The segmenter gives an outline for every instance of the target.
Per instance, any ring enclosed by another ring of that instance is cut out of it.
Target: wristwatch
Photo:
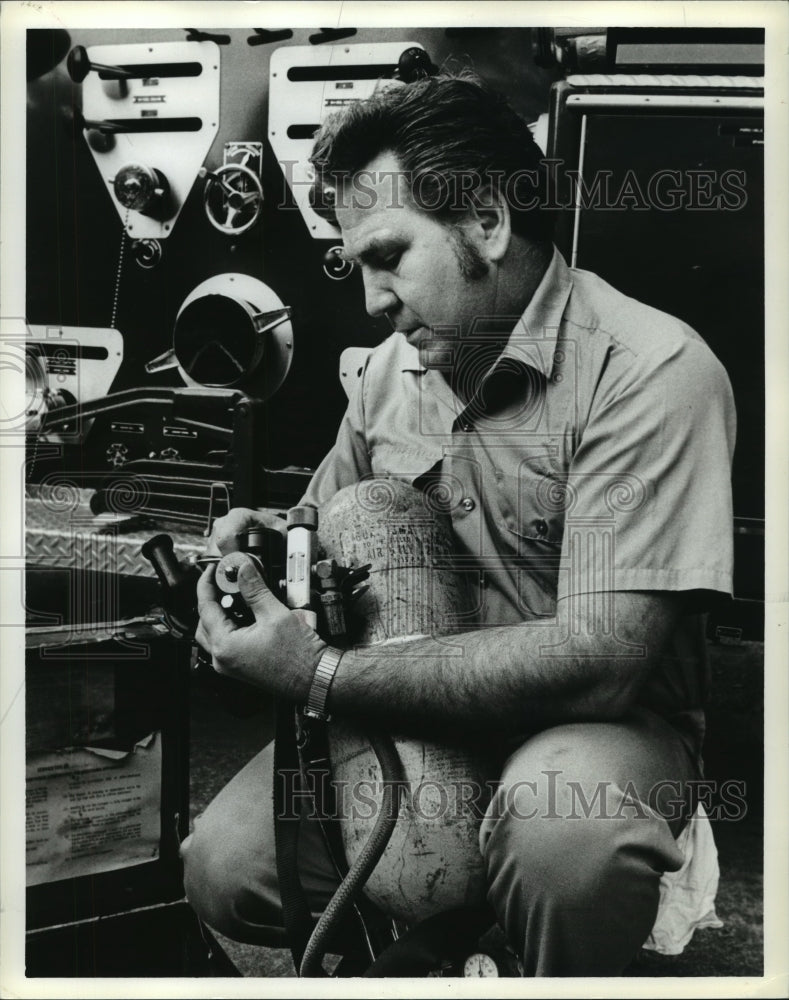
[[[327,645],[318,662],[303,713],[306,717],[322,721],[329,721],[330,716],[326,710],[329,690],[344,651]]]

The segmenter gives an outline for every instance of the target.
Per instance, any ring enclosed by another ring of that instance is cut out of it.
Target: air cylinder
[[[463,649],[459,635],[464,617],[474,609],[466,575],[456,569],[451,521],[438,500],[398,480],[375,478],[343,489],[321,508],[318,533],[320,548],[342,565],[371,565],[368,589],[349,617],[349,633],[359,654],[374,646],[379,657],[389,641],[424,635],[420,668],[429,671],[436,656],[456,655],[462,663]],[[451,908],[485,903],[484,869],[478,845],[479,826],[499,768],[491,751],[458,740],[456,744],[411,738],[391,731],[407,781],[397,827],[365,890],[370,899],[385,912],[411,923]],[[351,864],[363,848],[375,822],[381,799],[381,772],[365,735],[363,722],[343,720],[334,715],[329,726],[329,746],[347,858]]]

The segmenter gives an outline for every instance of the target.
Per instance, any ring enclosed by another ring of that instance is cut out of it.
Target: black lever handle
[[[321,28],[319,32],[309,36],[308,40],[310,44],[315,45],[325,43],[335,42],[345,38],[352,37],[357,33],[357,29],[350,28],[344,29]]]
[[[174,544],[172,538],[165,534],[158,534],[144,543],[141,550],[143,555],[152,565],[160,581],[165,588],[175,589],[183,585],[190,576],[184,572],[174,553]]]
[[[273,43],[277,41],[287,40],[293,36],[293,31],[289,29],[272,30],[255,28],[255,35],[251,36],[247,39],[247,44],[251,46]]]
[[[91,63],[86,50],[83,46],[75,46],[69,53],[67,60],[67,68],[70,78],[76,83],[82,83],[90,71],[102,72],[108,78],[121,80],[130,79],[132,75],[127,71],[119,67],[95,63]]]
[[[193,28],[186,28],[187,36],[187,41],[212,41],[219,45],[226,45],[231,43],[231,35],[206,32]]]
[[[151,564],[162,586],[162,598],[168,626],[177,633],[184,636],[193,636],[197,626],[198,616],[196,602],[195,586],[199,572],[195,566],[188,571],[183,568],[175,556],[173,540],[168,534],[157,534],[144,543],[141,549],[142,554]]]

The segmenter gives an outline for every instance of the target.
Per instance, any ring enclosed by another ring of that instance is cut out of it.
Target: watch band
[[[326,710],[329,691],[338,666],[345,651],[329,646],[323,652],[317,665],[305,706],[303,710],[304,716],[322,721],[329,721],[330,716]]]

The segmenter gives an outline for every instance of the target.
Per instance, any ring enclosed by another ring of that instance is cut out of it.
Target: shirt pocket
[[[508,492],[515,500],[513,512],[504,520],[515,550],[516,582],[520,602],[524,609],[536,617],[549,617],[555,614],[559,570],[564,533],[566,493],[564,485],[565,479],[544,461],[536,462],[532,459],[522,462]]]

